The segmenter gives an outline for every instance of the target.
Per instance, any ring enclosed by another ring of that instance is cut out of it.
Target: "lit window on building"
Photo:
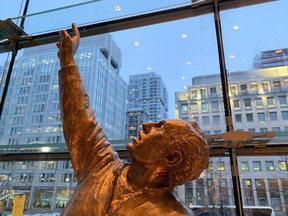
[[[262,82],[262,86],[264,94],[265,93],[269,93],[270,91],[269,82]]]
[[[250,87],[252,95],[253,94],[258,94],[259,93],[258,88],[258,83],[256,82],[254,83],[250,83]]]
[[[191,112],[198,112],[198,107],[197,103],[192,103],[191,106]]]
[[[230,92],[231,96],[237,96],[238,94],[237,85],[230,85]]]
[[[181,107],[181,113],[183,114],[188,113],[188,105],[186,104],[182,104]]]
[[[256,171],[261,171],[261,162],[259,161],[253,161],[253,170]]]
[[[273,83],[273,90],[276,91],[280,91],[280,85],[281,87],[280,82],[279,80],[274,80],[276,81],[273,81],[272,85]]]
[[[274,162],[272,161],[265,161],[266,167],[266,171],[274,171],[275,170],[274,166]]]
[[[249,166],[248,161],[241,161],[241,170],[244,171],[249,171]]]
[[[243,180],[245,188],[252,188],[251,180],[249,179],[245,179]]]
[[[284,81],[284,85],[287,89],[288,87],[288,79],[285,79]]]
[[[190,96],[192,100],[196,100],[197,98],[197,89],[191,89],[190,92]]]
[[[214,170],[214,166],[212,162],[210,162],[208,166],[208,170]]]
[[[225,169],[225,163],[221,161],[219,162],[217,162],[217,167],[218,171],[224,171]]]
[[[287,161],[278,161],[278,163],[280,171],[287,171]]]

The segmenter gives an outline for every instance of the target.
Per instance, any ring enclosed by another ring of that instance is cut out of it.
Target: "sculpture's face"
[[[158,163],[160,154],[159,153],[163,148],[167,148],[167,144],[171,142],[171,138],[176,139],[183,131],[187,131],[187,125],[184,121],[178,120],[164,120],[157,123],[153,122],[144,123],[142,126],[143,130],[139,132],[139,138],[134,138],[132,142],[128,144],[127,148],[130,154],[132,161],[145,164],[153,164]]]

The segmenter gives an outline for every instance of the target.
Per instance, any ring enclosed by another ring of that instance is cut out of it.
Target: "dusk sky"
[[[218,57],[213,14],[149,26],[111,33],[118,46],[122,51],[122,67],[120,73],[127,83],[129,75],[154,71],[161,75],[169,93],[169,117],[174,118],[174,91],[185,91],[185,86],[191,85],[191,79],[195,76],[219,73]],[[231,72],[252,69],[253,58],[261,51],[277,49],[288,48],[288,25],[287,18],[288,0],[280,0],[275,2],[221,12],[221,19],[227,70]],[[95,1],[66,0],[58,1],[54,0],[46,1],[31,0],[30,8],[24,30],[29,34],[37,34],[69,27],[73,21],[81,26],[87,23],[100,22],[104,20],[140,13],[145,13],[150,10],[176,4],[180,6],[191,3],[191,1],[158,1],[146,0],[144,5],[139,1],[125,0]],[[23,13],[19,11],[21,0],[1,2],[1,10],[0,19],[15,18]],[[77,3],[88,3],[81,6],[48,13],[39,14],[37,13]],[[8,54],[0,54],[0,65],[4,64]],[[16,24],[20,19],[12,19]]]

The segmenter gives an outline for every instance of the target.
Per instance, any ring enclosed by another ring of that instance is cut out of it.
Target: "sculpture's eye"
[[[156,130],[163,130],[166,122],[164,121],[159,121],[161,122],[157,123],[156,128]]]

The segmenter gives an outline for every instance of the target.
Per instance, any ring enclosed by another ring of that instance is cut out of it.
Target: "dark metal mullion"
[[[225,58],[224,51],[222,34],[220,17],[219,10],[218,0],[214,0],[214,18],[215,26],[217,41],[218,55],[220,68],[220,72],[222,87],[225,116],[226,126],[227,132],[233,131],[233,126],[231,109],[228,84],[226,67],[225,62]],[[244,216],[243,209],[243,205],[242,201],[240,181],[238,168],[236,151],[233,145],[229,150],[230,163],[231,167],[231,171],[233,187],[235,202],[236,211],[236,215],[240,216]]]
[[[17,40],[18,41],[13,41],[15,44],[13,48],[11,59],[8,70],[7,75],[5,81],[5,82],[1,99],[0,106],[0,121],[1,119],[4,107],[5,101],[7,94],[11,77],[15,60],[18,53],[19,47],[19,41]],[[23,12],[23,16],[20,23],[20,27],[23,31],[24,28],[25,18],[25,16],[27,13],[29,2],[31,0],[26,0],[25,6]]]

